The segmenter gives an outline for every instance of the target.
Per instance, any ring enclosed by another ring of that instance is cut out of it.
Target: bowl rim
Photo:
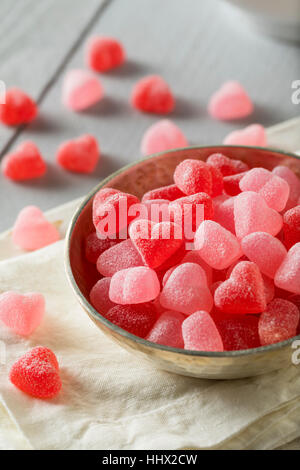
[[[295,336],[284,341],[254,348],[230,351],[198,351],[172,347],[158,344],[139,337],[121,328],[108,320],[97,311],[82,293],[78,286],[73,273],[70,260],[70,250],[72,234],[81,212],[98,191],[111,180],[125,171],[146,161],[151,160],[163,155],[175,153],[181,151],[221,148],[225,150],[231,148],[265,151],[271,152],[290,157],[300,160],[300,156],[294,153],[270,148],[266,147],[216,144],[217,145],[197,145],[173,149],[152,154],[128,164],[106,177],[99,183],[86,195],[77,208],[72,217],[67,230],[65,238],[64,261],[67,277],[72,289],[79,301],[82,307],[92,315],[95,319],[103,324],[109,329],[123,337],[140,344],[145,347],[172,353],[196,357],[223,358],[228,358],[252,355],[258,355],[267,352],[279,350],[287,346],[292,344],[295,340],[300,339],[300,335]]]

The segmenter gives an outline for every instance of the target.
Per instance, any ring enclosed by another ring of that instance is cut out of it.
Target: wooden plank
[[[1,26],[0,33],[0,79],[4,81],[7,87],[16,86],[20,87],[28,92],[38,101],[42,99],[43,95],[59,72],[61,66],[72,54],[84,35],[86,30],[90,28],[93,22],[98,16],[103,6],[108,0],[90,0],[86,3],[79,0],[45,0],[41,1],[31,0],[25,0],[14,2],[10,0],[1,0],[0,7]],[[0,151],[5,150],[13,136],[20,133],[20,129],[0,126]]]
[[[1,223],[3,229],[12,223],[17,212],[26,204],[38,203],[44,210],[86,193],[101,179],[124,164],[141,157],[139,148],[141,137],[146,128],[157,120],[158,116],[142,114],[130,108],[128,101],[131,89],[135,81],[146,74],[155,73],[163,75],[171,85],[177,97],[177,107],[171,117],[183,130],[192,144],[218,144],[230,130],[254,122],[260,122],[268,126],[299,115],[299,107],[291,103],[291,82],[300,77],[299,62],[299,48],[292,44],[278,42],[266,37],[259,36],[235,24],[227,13],[226,5],[212,0],[204,2],[173,0],[129,0],[115,0],[104,10],[90,33],[109,34],[120,38],[126,47],[128,58],[127,64],[123,68],[101,76],[107,95],[100,104],[82,114],[76,114],[64,109],[60,102],[62,74],[44,97],[41,108],[42,117],[17,138],[14,145],[27,138],[35,140],[50,164],[47,179],[17,186],[1,179],[0,199],[10,201],[3,206]],[[228,79],[238,79],[245,85],[256,104],[254,116],[238,123],[224,123],[213,121],[206,112],[208,99],[212,92]],[[99,140],[102,152],[102,161],[95,173],[90,176],[73,175],[62,171],[55,165],[54,158],[57,147],[61,141],[87,132],[94,134]],[[83,66],[84,40],[77,52],[65,66],[64,70]],[[30,71],[26,71],[27,80],[30,80]],[[50,17],[48,31],[53,24]],[[39,50],[36,43],[33,50]],[[22,67],[17,71],[22,75]]]

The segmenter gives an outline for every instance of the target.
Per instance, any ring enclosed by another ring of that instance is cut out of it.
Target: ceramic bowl
[[[270,169],[278,165],[287,165],[300,176],[300,158],[294,155],[263,148],[228,146],[205,147],[192,147],[170,151],[151,156],[141,161],[129,165],[108,177],[93,189],[78,208],[72,219],[67,233],[65,259],[67,275],[78,301],[91,319],[103,333],[124,348],[152,363],[156,367],[175,373],[188,376],[215,379],[227,379],[247,377],[262,374],[288,366],[292,363],[293,339],[263,347],[252,349],[228,352],[211,352],[191,351],[158,345],[135,336],[113,324],[93,308],[89,301],[89,291],[99,278],[96,268],[90,263],[86,261],[84,253],[84,238],[93,230],[92,217],[92,203],[95,192],[104,187],[111,187],[134,194],[140,198],[147,190],[172,183],[172,176],[176,165],[186,158],[205,160],[212,153],[221,152],[234,159],[241,159],[251,167],[260,166]]]

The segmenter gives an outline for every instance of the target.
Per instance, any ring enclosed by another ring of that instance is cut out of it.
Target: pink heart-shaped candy
[[[225,138],[223,142],[226,145],[235,145],[256,146],[261,146],[263,147],[267,145],[267,140],[265,131],[264,127],[258,124],[253,124],[243,129],[234,131],[228,134]]]
[[[58,230],[51,223],[47,221],[42,211],[37,206],[28,206],[20,211],[13,228],[12,237],[13,243],[25,250],[30,251],[36,250],[55,242],[60,238]]]
[[[38,293],[30,293],[22,294],[12,291],[8,291],[0,295],[0,320],[9,328],[17,334],[27,336],[29,335],[38,327],[42,320],[45,309],[45,301],[43,295]]]
[[[74,111],[80,111],[93,105],[101,99],[103,95],[103,88],[98,78],[89,71],[78,69],[70,70],[66,75],[64,79],[62,93],[62,101],[64,105]]]
[[[251,114],[253,110],[253,105],[250,98],[240,83],[235,81],[229,81],[222,85],[220,89],[215,92],[212,96],[209,103],[208,110],[211,116],[216,119],[223,120],[228,120],[242,118]]]

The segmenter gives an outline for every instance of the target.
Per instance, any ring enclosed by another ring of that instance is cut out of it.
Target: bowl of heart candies
[[[67,234],[66,267],[68,278],[79,302],[99,329],[120,345],[141,356],[159,368],[187,376],[218,379],[240,378],[262,374],[292,364],[299,331],[300,277],[300,158],[294,155],[263,148],[224,146],[193,147],[160,153],[126,167],[104,180],[87,196],[74,215]]]

